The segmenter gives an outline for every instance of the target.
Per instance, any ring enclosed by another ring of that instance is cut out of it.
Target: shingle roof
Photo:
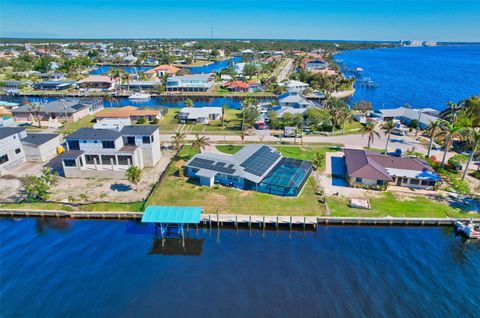
[[[65,137],[66,140],[70,139],[91,140],[115,140],[123,135],[115,130],[105,129],[83,128],[81,128],[76,131],[72,133]]]
[[[389,175],[387,170],[379,164],[373,160],[369,159],[367,152],[363,150],[355,149],[344,149],[346,166],[348,175],[352,177],[378,180],[393,181],[392,177]]]
[[[74,100],[70,100],[64,99],[66,100],[58,100],[47,103],[42,105],[43,111],[48,112],[53,112],[64,113],[66,112],[70,114],[75,113],[90,106],[90,104],[99,102],[97,100],[87,101]],[[27,105],[22,105],[17,108],[12,110],[12,114],[19,113],[31,113]]]
[[[24,128],[14,127],[0,127],[0,139],[6,138],[15,134],[17,134],[25,130]]]
[[[140,125],[136,126],[124,126],[121,131],[120,133],[123,135],[140,136],[149,136],[159,129],[159,126],[153,125]]]
[[[40,133],[29,133],[26,137],[21,140],[22,143],[27,143],[35,145],[40,145],[45,143],[59,136],[58,134]]]

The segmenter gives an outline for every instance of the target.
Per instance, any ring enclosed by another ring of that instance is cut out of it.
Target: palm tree
[[[441,120],[437,120],[435,121],[430,123],[429,127],[427,128],[426,132],[430,139],[428,151],[427,156],[428,159],[430,157],[431,149],[432,149],[433,141],[439,130],[442,124],[442,122]]]
[[[194,106],[193,101],[192,99],[187,98],[185,101],[185,107],[192,108]]]
[[[223,104],[222,108],[221,123],[222,128],[224,128],[225,117],[225,113],[228,106],[227,104]]]
[[[27,107],[28,111],[33,115],[35,115],[36,119],[37,119],[38,127],[41,128],[41,124],[40,113],[43,109],[43,107],[41,103],[37,102],[31,102]]]
[[[242,145],[244,144],[244,140],[246,135],[244,131],[242,130],[241,129],[240,136]]]
[[[319,152],[315,152],[314,155],[312,162],[312,163],[314,170],[316,170],[323,165],[324,159],[325,159],[325,155],[323,153]]]
[[[361,129],[362,136],[366,135],[368,136],[368,140],[367,149],[370,149],[371,143],[372,142],[374,141],[375,136],[379,138],[380,138],[380,134],[375,130],[376,126],[373,122],[367,122]]]
[[[448,122],[444,121],[443,122],[441,126],[442,131],[436,135],[442,137],[444,140],[444,153],[443,158],[441,163],[441,167],[443,167],[445,163],[447,154],[450,148],[454,138],[456,138],[456,137],[461,139],[462,137],[460,133],[461,127],[458,127]]]
[[[344,107],[340,115],[340,121],[342,125],[342,134],[345,134],[345,126],[347,122],[351,123],[353,119],[353,114],[352,110],[348,107]]]
[[[136,166],[131,166],[127,169],[126,174],[126,176],[129,182],[135,184],[136,190],[137,192],[138,190],[138,184],[140,181],[142,174],[142,169]]]
[[[195,134],[195,139],[192,143],[191,147],[196,148],[200,149],[198,150],[203,150],[208,146],[210,145],[210,139],[204,136],[201,136],[201,137],[197,134]]]
[[[184,134],[186,133],[179,132],[175,132],[174,136],[171,137],[173,143],[175,144],[175,148],[176,150],[180,149],[180,145],[183,143],[184,143],[186,135]]]
[[[128,93],[130,90],[130,86],[129,88],[130,82],[130,76],[129,74],[125,72],[126,73],[123,73],[121,77],[122,77],[122,80],[125,80],[127,84],[127,89]]]
[[[468,143],[471,148],[471,152],[468,160],[461,180],[463,181],[465,179],[470,164],[473,159],[474,155],[475,152],[478,151],[480,143],[480,133],[479,131],[472,128],[468,128],[464,130],[465,139]]]
[[[110,70],[110,76],[115,82],[121,81],[122,77],[122,72],[121,70],[117,68],[114,68]],[[120,86],[121,88],[121,85]]]
[[[458,113],[462,108],[463,110],[464,102],[455,103],[451,101],[450,100],[447,104],[448,107],[443,111],[441,112],[440,117],[444,119],[449,120],[452,124],[456,125],[457,115]]]
[[[332,133],[334,133],[336,127],[346,106],[346,104],[337,98],[332,97],[327,100],[326,105],[326,110],[329,114],[331,118],[332,126]]]
[[[389,141],[391,136],[392,131],[394,130],[396,125],[395,124],[393,121],[394,120],[388,120],[382,127],[382,129],[387,137],[385,148],[385,154],[387,154]]]

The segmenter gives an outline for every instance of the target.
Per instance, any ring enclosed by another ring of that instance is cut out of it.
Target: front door
[[[402,178],[398,177],[397,176],[396,185],[397,186],[401,186],[402,180]]]

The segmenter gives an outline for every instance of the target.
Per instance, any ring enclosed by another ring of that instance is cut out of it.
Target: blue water
[[[299,317],[477,317],[480,300],[480,246],[466,243],[455,237],[450,228],[407,228],[321,227],[315,232],[274,232],[222,230],[210,232],[206,229],[190,230],[187,251],[190,255],[168,255],[182,250],[177,240],[168,241],[166,252],[159,254],[152,253],[153,234],[141,234],[139,228],[123,221],[64,221],[26,219],[15,221],[3,219],[0,223],[0,317]],[[157,244],[155,251],[162,251]]]
[[[232,60],[234,62],[239,62],[243,59],[240,57],[233,57],[233,58],[225,60],[212,63],[204,66],[191,67],[187,69],[193,74],[199,74],[204,73],[217,72],[222,70],[228,67]],[[119,68],[123,69],[126,73],[133,73],[133,74],[146,71],[153,67],[148,67],[132,66],[134,67],[126,66],[115,66],[107,65],[105,66],[100,66],[89,73],[93,75],[98,75],[107,73],[113,68]]]
[[[373,103],[374,108],[393,108],[401,106],[407,103],[415,107],[430,107],[441,110],[445,107],[448,101],[456,102],[474,95],[480,95],[480,45],[473,46],[446,46],[432,47],[375,49],[346,51],[341,54],[334,56],[336,60],[343,60],[349,68],[360,67],[364,69],[364,76],[369,77],[378,84],[378,88],[370,89],[358,87],[352,101],[367,100]]]

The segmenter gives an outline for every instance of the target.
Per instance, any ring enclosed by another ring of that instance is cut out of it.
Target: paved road
[[[280,72],[277,78],[277,82],[281,82],[286,79],[293,68],[293,59],[289,58],[283,69]]]

